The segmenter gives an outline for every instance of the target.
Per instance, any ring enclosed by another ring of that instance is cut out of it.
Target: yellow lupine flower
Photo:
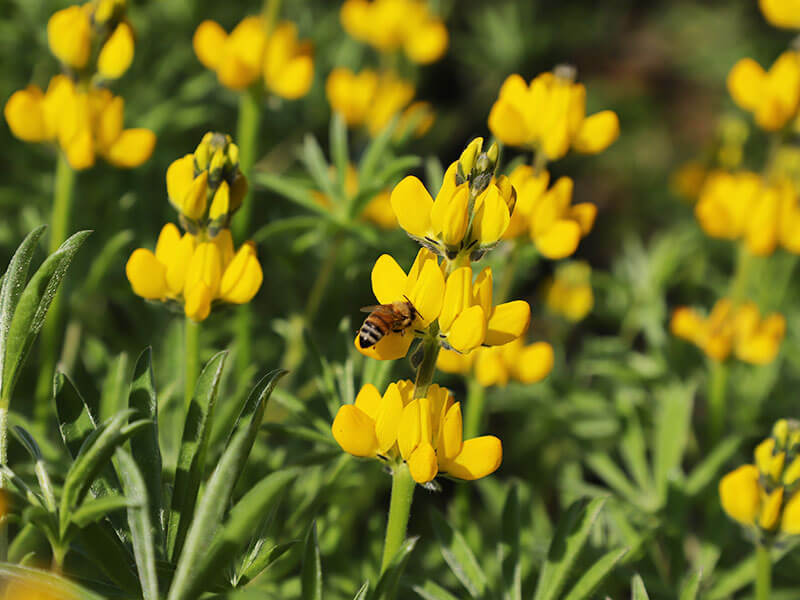
[[[792,29],[800,29],[800,0],[759,0],[759,6],[764,16],[769,23],[777,27]]]
[[[529,384],[541,381],[552,371],[554,358],[552,346],[544,341],[526,345],[521,336],[513,341],[500,346],[480,347],[467,354],[444,349],[440,352],[437,362],[437,367],[444,372],[466,374],[474,370],[475,377],[480,384],[486,387],[493,386],[504,386],[511,380]]]
[[[398,301],[410,301],[418,313],[408,332],[388,332],[376,345],[366,348],[361,348],[356,334],[354,345],[363,355],[382,360],[394,360],[405,356],[414,338],[413,331],[422,331],[438,318],[442,309],[445,287],[445,280],[435,255],[426,249],[421,248],[407,275],[391,256],[387,254],[380,256],[373,267],[371,276],[373,292],[379,304],[388,304]]]
[[[585,86],[573,82],[574,68],[560,67],[553,72],[546,72],[533,79],[529,86],[519,74],[510,75],[502,85],[499,95],[490,112],[488,123],[493,134],[505,144],[541,151],[548,160],[555,160],[564,156],[570,148],[582,153],[599,153],[615,141],[619,134],[619,123],[617,115],[612,111],[603,111],[587,117],[585,113]]]
[[[289,22],[279,22],[268,35],[265,20],[260,16],[250,16],[242,20],[229,34],[216,22],[209,20],[203,21],[196,30],[193,39],[195,54],[203,65],[216,72],[220,84],[234,90],[244,90],[262,79],[266,88],[276,95],[286,99],[297,99],[307,94],[313,81],[313,60],[309,42],[298,42],[296,26]]]
[[[719,493],[722,507],[729,516],[743,525],[757,529],[762,537],[769,538],[780,534],[789,535],[800,534],[800,493],[795,485],[800,473],[800,432],[796,421],[779,420],[773,428],[772,435],[757,446],[754,453],[755,464],[743,465],[723,477],[719,485]]]
[[[673,312],[670,327],[673,334],[698,346],[707,356],[717,361],[724,361],[733,353],[739,360],[758,365],[768,364],[776,357],[785,334],[786,322],[782,315],[775,313],[769,315],[762,319],[756,305],[750,301],[735,305],[729,299],[723,298],[716,303],[708,317],[704,318],[691,308],[679,307]]]
[[[516,202],[509,226],[503,235],[503,239],[513,239],[519,236],[529,234],[532,216],[534,209],[540,201],[548,186],[550,177],[545,169],[537,173],[532,166],[522,164],[516,167],[508,177],[516,192]]]
[[[750,58],[741,59],[729,72],[727,80],[728,89],[735,102],[743,109],[753,113],[756,123],[763,129],[773,132],[782,128],[797,115],[800,98],[800,54],[792,49],[783,53],[766,73],[760,65]]]
[[[417,483],[425,484],[433,480],[440,473],[461,479],[474,480],[491,474],[499,467],[502,460],[502,443],[495,436],[484,436],[464,441],[460,405],[448,390],[433,383],[429,388],[426,397],[414,399],[414,382],[403,380],[390,384],[383,395],[371,384],[365,385],[358,394],[354,403],[341,406],[331,427],[334,438],[344,451],[359,457],[377,457],[390,462],[407,461],[412,476]]]
[[[134,51],[134,37],[133,30],[127,22],[122,22],[117,27],[103,46],[98,56],[97,63],[98,72],[106,79],[116,79],[122,76],[129,67],[133,59]]]
[[[580,240],[590,232],[594,224],[597,210],[595,205],[588,203],[571,204],[574,184],[570,177],[560,177],[550,189],[540,195],[531,208],[530,225],[529,234],[540,253],[550,259],[556,260],[570,256],[576,251]]]
[[[345,0],[340,11],[340,19],[343,27],[351,37],[368,44],[382,52],[391,52],[402,48],[410,60],[422,64],[432,63],[441,58],[449,45],[449,34],[443,22],[430,13],[426,2],[419,0]]]
[[[565,317],[572,322],[580,321],[590,312],[594,304],[594,299],[591,284],[591,267],[584,261],[574,261],[557,267],[554,277],[545,284],[544,296],[547,307],[552,311]]]
[[[244,243],[235,254],[230,230],[224,229],[211,241],[202,241],[190,233],[181,234],[175,225],[167,224],[162,229],[154,252],[141,248],[134,251],[126,264],[126,274],[135,294],[146,299],[177,303],[182,306],[186,315],[196,321],[201,321],[209,316],[214,300],[235,304],[243,304],[252,300],[263,282],[263,273],[252,242]]]
[[[68,66],[79,70],[85,67],[90,57],[92,37],[91,16],[89,5],[80,6],[74,5],[58,11],[51,16],[47,25],[48,42],[52,53],[58,60]]]

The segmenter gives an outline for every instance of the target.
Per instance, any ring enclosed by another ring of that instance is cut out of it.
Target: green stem
[[[429,387],[432,382],[440,349],[439,342],[436,335],[434,334],[426,337],[423,341],[423,358],[418,368],[415,381],[414,398],[422,398],[426,396]]]
[[[405,539],[414,490],[416,485],[406,463],[398,463],[392,471],[392,484],[390,504],[381,565],[381,575],[385,572],[402,545]]]
[[[194,395],[194,389],[197,378],[199,374],[199,344],[200,324],[186,317],[185,322],[185,346],[184,350],[185,370],[185,407],[187,411]]]
[[[744,244],[740,244],[735,273],[730,285],[729,292],[729,296],[734,303],[738,303],[746,299],[747,288],[754,261],[754,257]]]
[[[485,388],[473,377],[467,378],[467,393],[464,417],[464,424],[463,435],[464,439],[470,439],[479,435],[484,414],[485,400]]]
[[[58,342],[59,330],[62,318],[63,302],[63,292],[58,292],[53,300],[41,332],[39,373],[36,388],[34,413],[35,421],[44,427],[49,412],[53,378],[58,353],[60,349]],[[48,254],[54,253],[66,239],[69,231],[72,210],[75,173],[67,161],[63,153],[59,153],[56,169],[54,187],[54,198],[50,222]]]
[[[8,441],[7,437],[8,429],[8,410],[7,406],[0,406],[0,466],[5,466],[7,463],[7,453]],[[8,542],[7,523],[5,519],[0,519],[0,562],[6,561],[8,552]],[[2,490],[6,485],[4,474],[0,473],[0,494],[2,494]],[[5,500],[0,496],[0,505]]]
[[[719,439],[724,428],[726,412],[726,393],[728,373],[728,367],[724,362],[712,361],[710,369],[709,380],[708,402],[709,418],[709,440],[712,447]]]
[[[771,591],[771,576],[772,564],[769,547],[763,544],[759,543],[756,548],[756,567],[755,600],[769,600]]]
[[[307,326],[311,325],[313,321],[334,271],[339,252],[343,242],[343,236],[337,235],[333,240],[328,250],[320,271],[318,273],[308,297],[305,309],[304,315]]]
[[[498,304],[504,302],[510,297],[512,290],[516,273],[520,258],[521,248],[522,245],[519,240],[514,240],[511,251],[508,258],[505,263],[505,267],[503,271],[501,282],[498,288],[498,294],[496,300]]]

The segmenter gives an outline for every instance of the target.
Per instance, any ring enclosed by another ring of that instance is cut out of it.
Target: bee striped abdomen
[[[370,311],[359,331],[358,343],[361,348],[368,348],[374,346],[389,332],[403,333],[413,322],[416,316],[416,311],[408,300],[363,308],[362,311]]]
[[[359,343],[362,348],[367,348],[373,346],[388,333],[391,325],[379,316],[372,312],[364,322],[359,332]]]

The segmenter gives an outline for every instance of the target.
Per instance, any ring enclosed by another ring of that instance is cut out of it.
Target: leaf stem
[[[756,546],[756,567],[755,600],[769,600],[771,591],[771,578],[772,564],[769,546],[761,543]]]
[[[400,462],[394,467],[392,474],[392,484],[390,505],[381,565],[381,575],[385,572],[394,557],[404,542],[407,528],[414,491],[416,484],[411,475],[407,464]]]
[[[39,425],[45,426],[50,408],[50,398],[52,390],[52,382],[59,350],[58,337],[62,316],[64,291],[59,291],[52,302],[41,333],[40,352],[40,365],[35,395],[34,418]],[[64,154],[59,152],[54,181],[54,197],[50,222],[48,254],[54,253],[66,239],[69,232],[74,193],[75,172],[69,164]]]
[[[720,439],[725,422],[726,410],[726,394],[728,374],[728,367],[725,363],[717,361],[711,361],[709,377],[708,402],[709,420],[709,436],[710,448]]]
[[[193,398],[195,384],[199,374],[199,344],[200,324],[187,317],[185,319],[185,346],[184,350],[185,372],[185,409],[188,410]]]

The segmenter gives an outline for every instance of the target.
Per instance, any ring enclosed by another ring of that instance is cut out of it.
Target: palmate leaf
[[[74,255],[91,232],[83,231],[72,236],[44,261],[19,296],[9,290],[7,304],[9,308],[13,306],[13,313],[0,341],[2,347],[0,352],[3,356],[2,372],[0,376],[0,397],[7,402],[10,397],[24,361],[42,327],[48,310]],[[0,326],[5,326],[7,316],[0,318]],[[10,277],[7,285],[12,285],[15,278]],[[22,270],[27,271],[27,265]]]
[[[328,164],[325,158],[323,151],[315,137],[311,134],[306,134],[300,154],[301,159],[318,190],[320,190],[331,199],[337,199],[341,197],[328,171]]]
[[[597,588],[612,571],[623,557],[628,553],[628,548],[622,548],[609,551],[594,563],[581,577],[571,589],[565,600],[582,600],[592,598],[592,595]]]
[[[487,578],[463,536],[448,523],[438,511],[432,510],[431,515],[431,520],[443,557],[454,574],[473,598],[480,598],[485,590],[487,583]]]

